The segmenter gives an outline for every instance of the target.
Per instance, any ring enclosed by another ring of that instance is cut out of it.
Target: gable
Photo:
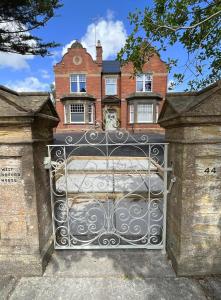
[[[218,92],[217,92],[212,95],[210,95],[195,105],[190,108],[189,111],[186,112],[186,115],[194,115],[201,116],[212,115],[216,116],[217,115],[221,115],[221,95],[220,91]]]
[[[18,115],[25,112],[22,108],[17,105],[9,100],[6,99],[0,95],[0,116],[7,116],[14,115]]]
[[[65,73],[76,72],[84,72],[89,73],[90,70],[91,72],[92,73],[97,72],[101,72],[101,67],[99,67],[97,63],[93,59],[91,55],[87,52],[85,48],[69,48],[62,58],[62,60],[54,66],[55,73],[59,73],[61,72]]]
[[[56,110],[54,107],[53,102],[52,104],[51,100],[48,100],[48,101],[44,103],[44,104],[39,110],[37,113],[43,114],[49,116],[59,118]]]
[[[173,116],[177,115],[177,113],[168,101],[165,101],[160,114],[158,121],[161,121],[163,119],[167,119],[172,117]]]

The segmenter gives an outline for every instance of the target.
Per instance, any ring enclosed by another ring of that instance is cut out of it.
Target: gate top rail
[[[61,146],[89,146],[87,145],[94,146],[121,146],[125,145],[132,146],[155,145],[166,145],[169,143],[161,142],[151,142],[151,138],[147,134],[143,134],[137,133],[132,134],[128,131],[124,129],[116,128],[116,130],[110,131],[103,131],[101,123],[95,122],[95,125],[91,126],[88,130],[79,134],[79,133],[74,136],[68,135],[70,136],[65,137],[64,144],[59,144],[47,145],[50,147]]]
[[[144,145],[149,146],[154,145],[152,146],[159,145],[167,145],[170,143],[162,142],[154,142],[150,143],[116,143],[112,144],[108,143],[104,143],[100,144],[94,143],[76,144],[77,143],[71,144],[49,144],[48,147],[66,147],[77,146],[81,147],[86,146],[108,146],[106,145],[113,146],[146,146]]]

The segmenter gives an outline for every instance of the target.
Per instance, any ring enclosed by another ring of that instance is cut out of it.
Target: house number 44
[[[216,168],[215,167],[213,168],[206,168],[204,172],[204,173],[211,174],[209,173],[214,173],[215,175],[216,171]]]

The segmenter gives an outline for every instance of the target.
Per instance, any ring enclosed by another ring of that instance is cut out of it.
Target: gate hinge
[[[171,161],[171,166],[172,167],[168,168],[168,172],[169,170],[172,174],[171,173],[171,178],[169,187],[167,191],[168,194],[171,193],[172,188],[174,184],[176,181],[176,176],[174,174],[174,170],[172,162]]]
[[[51,167],[51,158],[49,157],[44,157],[44,168],[46,169],[50,169]]]

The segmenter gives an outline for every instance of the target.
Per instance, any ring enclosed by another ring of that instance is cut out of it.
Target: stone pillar
[[[176,181],[168,197],[167,220],[167,252],[178,275],[196,276],[216,274],[221,274],[221,94],[220,81],[212,86],[199,92],[193,93],[178,93],[168,94],[167,98],[159,119],[160,125],[166,129],[166,141],[169,142],[169,152],[168,163],[172,163],[174,176],[176,177]]]
[[[13,91],[1,87],[0,90],[0,274],[12,274],[15,276],[23,275],[24,276],[41,275],[47,262],[49,256],[52,249],[52,232],[49,175],[48,172],[44,167],[44,157],[47,156],[47,144],[53,142],[53,129],[58,123],[58,116],[47,94],[39,93],[23,93],[19,94]]]

